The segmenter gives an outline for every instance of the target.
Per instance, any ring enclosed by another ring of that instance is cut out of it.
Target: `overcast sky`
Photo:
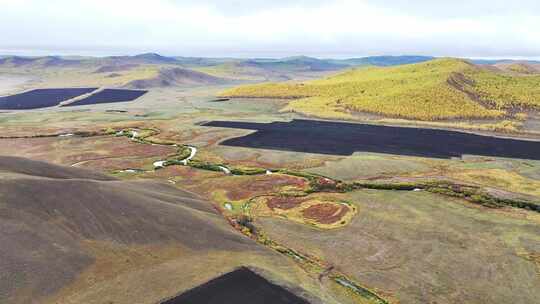
[[[371,55],[389,55],[412,54],[465,57],[511,57],[540,58],[540,0],[455,0],[451,1],[419,0],[230,0],[77,0],[0,0],[0,53],[47,54],[113,55],[157,52],[167,55],[208,56],[278,57],[302,54],[321,57],[351,57]]]

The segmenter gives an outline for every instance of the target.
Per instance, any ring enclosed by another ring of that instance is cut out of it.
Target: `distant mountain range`
[[[33,74],[47,71],[51,69],[72,69],[84,74],[94,74],[96,79],[119,79],[117,86],[144,89],[159,87],[184,86],[202,86],[228,84],[240,82],[269,82],[293,80],[303,81],[318,78],[336,72],[358,67],[369,66],[388,67],[427,62],[437,58],[436,57],[407,55],[401,56],[376,56],[342,59],[325,59],[303,56],[286,57],[278,59],[264,58],[239,59],[233,58],[173,57],[169,57],[154,53],[146,53],[132,56],[86,57],[43,56],[39,57],[9,56],[0,56],[0,72],[16,72]],[[468,61],[485,67],[493,72],[502,72],[510,74],[540,74],[540,63],[531,61],[497,60],[470,60]]]
[[[475,64],[486,65],[493,65],[503,63],[516,63],[520,62],[523,63],[536,64],[540,64],[540,61],[534,60],[524,60],[504,59],[496,59],[498,60],[492,59],[494,60],[486,59],[472,59],[468,60]]]
[[[427,56],[415,56],[406,55],[402,56],[375,56],[367,57],[355,58],[340,60],[335,60],[336,63],[341,64],[346,64],[352,66],[370,65],[379,66],[393,66],[398,65],[418,63],[427,61],[435,59],[435,57]]]
[[[302,56],[288,57],[279,59],[259,58],[246,59],[232,58],[179,57],[169,57],[154,53],[146,53],[132,56],[86,57],[74,57],[51,56],[36,57],[14,56],[0,56],[0,66],[5,67],[60,67],[82,65],[99,65],[120,66],[142,64],[179,65],[186,67],[198,67],[213,66],[228,63],[235,63],[242,66],[289,70],[329,71],[342,69],[347,67],[368,65],[379,66],[392,66],[417,63],[428,61],[436,58],[431,56],[417,56],[413,55],[393,56],[376,56],[342,59],[321,59],[312,57]],[[476,64],[481,64],[492,65],[502,63],[516,62],[539,63],[538,61],[494,60],[475,59],[470,61]]]

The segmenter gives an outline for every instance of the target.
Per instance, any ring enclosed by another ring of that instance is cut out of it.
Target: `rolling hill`
[[[279,59],[253,59],[242,61],[246,64],[258,65],[262,67],[266,67],[274,69],[293,69],[300,70],[323,71],[333,71],[342,69],[346,67],[355,66],[365,66],[369,65],[376,66],[391,66],[418,63],[433,60],[435,57],[427,56],[402,55],[404,56],[372,56],[355,58],[341,59],[322,59],[305,56],[296,56]]]
[[[418,63],[428,61],[436,58],[429,56],[421,56],[405,55],[403,56],[375,56],[356,58],[347,59],[335,61],[337,63],[342,64],[346,64],[352,66],[361,66],[365,65],[382,66],[391,66],[409,64]]]
[[[250,59],[225,62],[220,64],[201,67],[197,70],[216,76],[244,80],[271,81],[284,81],[294,79],[311,78],[320,77],[321,73],[333,72],[347,69],[351,67],[372,65],[375,66],[390,66],[421,62],[433,59],[433,57],[415,56],[379,56],[345,59],[321,59],[304,56],[297,56],[278,59]],[[315,76],[309,77],[310,74]]]
[[[0,59],[0,67],[7,68],[13,68],[28,67],[39,68],[62,67],[68,67],[80,65],[82,61],[74,59],[65,59],[61,57],[55,56],[33,57],[12,56],[8,56]]]
[[[0,59],[0,67],[5,68],[51,68],[74,67],[92,67],[113,66],[123,66],[147,64],[158,65],[177,65],[181,63],[174,58],[162,56],[154,53],[147,53],[133,56],[120,56],[98,57],[86,57],[74,58],[59,56],[26,57],[20,56],[7,56]]]
[[[200,67],[197,70],[214,76],[240,80],[263,81],[284,81],[294,79],[301,79],[319,77],[322,73],[343,70],[349,66],[344,63],[333,62],[332,60],[319,59],[305,56],[297,56],[280,59],[253,59],[237,60],[223,63],[216,65]]]
[[[195,70],[212,75],[216,77],[253,81],[284,81],[292,79],[290,73],[283,71],[278,71],[247,61],[248,62],[240,61],[233,62],[228,62],[217,65],[201,67]]]
[[[0,246],[0,303],[154,303],[196,286],[246,263],[261,266],[284,263],[280,257],[258,246],[251,240],[234,231],[210,204],[189,193],[163,183],[152,181],[119,181],[107,176],[81,169],[63,167],[16,157],[0,157],[0,243],[10,246]]]
[[[248,60],[243,63],[247,65],[257,66],[268,69],[277,70],[291,70],[302,71],[306,70],[311,71],[332,71],[342,69],[346,66],[341,63],[335,63],[327,60],[304,56],[296,56],[275,60],[264,60],[258,59]]]
[[[225,64],[233,64],[239,67],[255,67],[267,70],[280,71],[333,71],[354,66],[392,66],[419,63],[435,59],[435,57],[429,56],[406,55],[398,56],[374,56],[340,59],[324,59],[305,56],[297,56],[274,59],[270,58],[251,58],[247,59],[233,58],[177,57],[164,56],[156,53],[144,53],[135,55],[96,57],[50,56],[33,57],[25,56],[0,56],[0,67],[44,67],[103,66],[116,66],[150,64],[155,65],[176,65],[188,68],[218,67]],[[538,61],[492,60],[471,60],[474,64],[495,65],[524,64],[538,67]]]
[[[148,65],[146,64],[155,65],[178,65],[179,63],[175,58],[171,57],[163,56],[159,54],[153,53],[144,53],[140,54],[131,56],[127,55],[123,56],[93,57],[87,58],[86,61],[94,64],[103,65]]]
[[[536,74],[540,74],[540,64],[536,64],[527,62],[504,62],[496,64],[494,66],[504,71],[510,72],[512,73],[529,75]]]
[[[101,66],[93,72],[97,74],[102,73],[106,73],[119,72],[126,71],[132,69],[133,69],[139,66],[138,64],[113,64],[111,65],[105,65]]]
[[[230,80],[210,75],[202,72],[177,67],[175,68],[164,68],[159,70],[155,76],[148,78],[135,80],[128,83],[126,87],[142,89],[157,87],[182,86],[218,85],[230,82]]]
[[[352,118],[355,112],[367,112],[408,119],[431,120],[470,118],[503,118],[527,108],[535,108],[540,106],[540,77],[521,77],[500,74],[459,59],[443,58],[415,64],[390,67],[377,67],[357,68],[323,79],[305,82],[269,83],[237,87],[221,93],[222,97],[252,97],[293,99],[285,110],[327,118]]]

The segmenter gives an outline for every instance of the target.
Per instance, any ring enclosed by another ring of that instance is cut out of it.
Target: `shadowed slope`
[[[35,177],[43,177],[59,179],[80,179],[100,180],[105,181],[110,180],[114,180],[113,178],[100,173],[81,168],[71,167],[54,166],[46,162],[36,161],[24,158],[16,157],[8,157],[4,156],[0,158],[0,175],[12,173],[22,174]]]
[[[43,303],[44,298],[52,296],[73,282],[99,260],[99,256],[110,254],[110,249],[126,248],[137,259],[143,255],[137,248],[154,248],[155,254],[151,264],[164,263],[158,259],[160,247],[173,246],[185,249],[172,251],[171,255],[181,257],[190,252],[202,252],[201,256],[209,252],[258,252],[252,241],[236,234],[209,204],[190,194],[165,184],[145,181],[133,182],[116,181],[94,173],[11,157],[0,157],[0,245],[0,303]],[[114,273],[123,267],[123,263],[107,264],[106,271]],[[158,300],[167,295],[157,293],[154,300]],[[96,294],[91,298],[95,301],[104,294]],[[115,289],[114,285],[108,284],[107,288]],[[104,243],[105,247],[93,246]],[[193,274],[183,273],[187,277]]]

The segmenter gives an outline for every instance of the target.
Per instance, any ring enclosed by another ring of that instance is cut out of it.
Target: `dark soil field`
[[[256,123],[224,121],[215,121],[203,124],[204,126],[256,130],[248,135],[223,141],[221,145],[323,154],[338,155],[351,155],[355,152],[367,152],[437,158],[444,158],[461,157],[465,155],[473,155],[514,158],[540,160],[540,142],[515,139],[500,138],[447,130],[427,129],[347,123],[307,120],[294,120],[290,122]]]
[[[114,89],[106,89],[102,91],[80,100],[66,105],[64,106],[76,106],[97,104],[108,103],[126,102],[133,101],[147,93],[147,91],[141,90]]]
[[[61,89],[37,89],[15,95],[0,97],[0,109],[7,110],[16,110],[35,109],[56,106],[62,102],[93,91],[98,88],[63,88]]]
[[[175,298],[163,302],[160,304],[265,304],[308,304],[308,302],[283,288],[270,282],[247,268],[243,267],[217,278],[184,293]]]

